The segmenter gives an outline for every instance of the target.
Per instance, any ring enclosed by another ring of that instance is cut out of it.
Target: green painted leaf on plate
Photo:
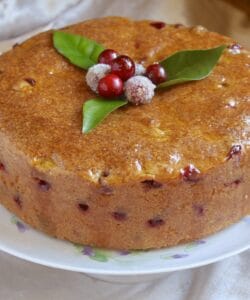
[[[84,69],[87,69],[97,63],[99,54],[104,50],[104,47],[96,42],[85,37],[60,31],[55,31],[53,35],[53,42],[54,46],[60,54],[66,57],[73,64]]]
[[[217,63],[223,52],[226,47],[225,45],[221,45],[221,46],[214,48],[199,50],[185,50],[177,52],[160,62],[160,63],[165,69],[168,75],[168,80],[158,85],[158,88],[163,88],[186,82],[190,81],[194,81],[203,79],[209,75]]]
[[[93,256],[90,256],[90,259],[101,262],[107,262],[109,259],[109,255],[107,253],[97,249],[95,249],[94,254]]]

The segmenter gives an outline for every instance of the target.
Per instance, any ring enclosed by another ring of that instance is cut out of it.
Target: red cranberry
[[[118,57],[111,62],[111,71],[112,73],[117,75],[118,76],[124,81],[125,81],[131,77],[135,74],[135,64],[131,58],[127,56],[123,55]]]
[[[165,27],[166,25],[166,23],[159,21],[156,22],[152,22],[149,24],[157,29],[161,29]]]
[[[227,160],[231,159],[234,155],[240,155],[242,150],[242,146],[240,145],[233,145],[230,150],[227,156]]]
[[[127,214],[125,212],[121,212],[115,211],[117,212],[113,212],[112,215],[114,218],[115,219],[118,221],[123,221],[127,219]]]
[[[236,186],[239,185],[241,183],[241,179],[237,179],[232,183],[235,184]]]
[[[22,205],[22,202],[19,196],[17,195],[13,197],[14,202],[18,205],[16,206],[19,206],[21,209]]]
[[[43,191],[48,191],[51,187],[50,183],[47,182],[47,181],[37,178],[34,179],[37,181],[39,188]]]
[[[98,63],[106,64],[110,64],[114,59],[118,57],[118,53],[115,51],[111,49],[107,49],[102,52],[101,53],[98,58]]]
[[[104,169],[106,170],[102,171],[101,176],[104,177],[108,177],[110,175],[110,171],[108,169]]]
[[[15,43],[12,47],[13,49],[17,47],[18,45],[19,47],[19,43]]]
[[[242,178],[238,179],[237,179],[231,182],[227,183],[224,184],[225,187],[238,187],[239,185],[240,183],[241,185],[242,179]]]
[[[191,164],[187,166],[183,169],[181,171],[182,176],[185,181],[196,182],[199,180],[199,176],[200,172],[196,167]]]
[[[194,204],[193,207],[194,210],[198,216],[203,216],[204,214],[204,207],[200,204]]]
[[[179,28],[184,26],[184,25],[180,23],[176,23],[175,25],[174,23],[174,28]]]
[[[153,189],[162,187],[163,184],[157,181],[153,180],[145,180],[141,182],[144,186],[150,189]]]
[[[158,227],[165,224],[164,220],[158,217],[148,220],[148,224],[152,227]]]
[[[167,75],[164,68],[159,64],[158,63],[154,63],[156,64],[149,65],[146,70],[146,76],[155,84],[159,84],[167,80]]]
[[[4,164],[0,162],[0,171],[5,171],[5,168]]]
[[[110,187],[106,185],[104,185],[100,187],[99,192],[100,194],[105,195],[112,195],[114,192],[113,188]]]
[[[123,92],[123,83],[120,77],[114,74],[108,74],[99,81],[98,86],[98,92],[101,96],[106,97],[115,97],[120,96]]]
[[[86,212],[89,208],[89,205],[85,203],[78,203],[78,208],[82,211]]]
[[[24,80],[32,86],[35,86],[36,84],[36,80],[32,78],[25,78]]]

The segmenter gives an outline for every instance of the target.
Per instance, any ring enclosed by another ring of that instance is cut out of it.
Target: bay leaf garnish
[[[84,133],[88,133],[94,128],[102,121],[112,112],[122,106],[126,105],[128,102],[124,100],[117,99],[109,100],[102,98],[94,98],[85,102],[83,106],[83,121],[82,132]]]
[[[98,56],[105,48],[100,44],[83,36],[68,33],[61,31],[55,31],[53,35],[53,42],[54,46],[60,54],[67,58],[73,64],[77,66],[86,70],[98,62]]]
[[[187,82],[191,81],[195,81],[203,79],[209,75],[217,63],[223,52],[226,47],[225,45],[221,45],[221,46],[213,48],[208,49],[194,50],[187,50],[179,51],[168,57],[162,61],[160,63],[166,71],[168,75],[168,80],[158,85],[157,88],[164,88],[178,84]]]

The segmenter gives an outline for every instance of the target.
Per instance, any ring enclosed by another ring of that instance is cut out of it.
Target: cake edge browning
[[[2,142],[0,148],[2,160],[2,167],[0,173],[0,189],[3,196],[0,200],[3,205],[25,222],[35,228],[57,238],[68,240],[75,243],[107,248],[122,249],[145,249],[167,247],[202,238],[218,231],[236,222],[250,213],[250,203],[249,199],[250,187],[248,183],[250,179],[248,170],[250,166],[249,158],[245,153],[234,155],[219,166],[209,172],[191,180],[180,178],[166,182],[157,181],[157,179],[125,183],[123,185],[109,186],[105,184],[105,174],[98,184],[91,183],[84,181],[75,174],[62,172],[57,168],[53,168],[47,173],[32,164],[4,135],[0,134]]]

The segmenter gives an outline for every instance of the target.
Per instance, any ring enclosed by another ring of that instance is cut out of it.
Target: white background
[[[170,273],[158,280],[146,283],[128,284],[108,283],[92,279],[82,274],[52,269],[26,262],[0,252],[0,300],[32,300],[77,299],[106,300],[110,299],[117,300],[133,299],[144,300],[200,300],[245,300],[250,299],[250,250],[242,254],[232,257],[221,262],[197,269]],[[250,46],[250,17],[246,15],[246,10],[241,11],[222,1],[217,0],[179,0],[138,0],[131,1],[87,0],[83,1],[75,0],[47,0],[43,1],[21,0],[0,0],[0,41],[18,36],[52,22],[54,26],[62,26],[68,23],[73,23],[88,18],[98,17],[106,15],[120,15],[141,18],[160,19],[169,23],[183,23],[188,25],[201,24],[211,30],[217,31],[232,36],[246,46]],[[240,4],[240,0],[235,2]]]

